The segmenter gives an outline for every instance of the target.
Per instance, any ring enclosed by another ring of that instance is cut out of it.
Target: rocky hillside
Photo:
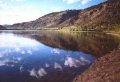
[[[80,25],[100,27],[102,28],[106,27],[110,27],[115,24],[120,24],[120,0],[108,0],[108,1],[91,7],[83,10],[69,10],[60,12],[56,12],[48,14],[33,21],[21,23],[15,24],[10,27],[19,28],[26,28],[24,27],[28,28],[33,27],[31,28],[44,27],[59,27],[75,25]]]
[[[115,24],[120,24],[120,8],[119,10],[120,6],[120,0],[108,0],[108,1],[92,7],[88,8],[84,10],[79,14],[79,19],[75,22],[79,24],[84,24],[89,26],[90,25],[102,27],[106,26],[110,26],[109,27]]]

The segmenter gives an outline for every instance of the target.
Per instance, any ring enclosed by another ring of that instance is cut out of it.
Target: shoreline
[[[107,34],[120,37],[120,33],[118,33],[108,32],[105,34]]]

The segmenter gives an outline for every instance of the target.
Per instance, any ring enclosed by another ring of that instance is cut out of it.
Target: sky
[[[36,19],[44,15],[52,12],[56,12],[71,9],[84,9],[94,5],[98,4],[102,2],[104,2],[107,0],[0,0],[0,25],[11,24],[19,23],[24,22],[31,21]]]

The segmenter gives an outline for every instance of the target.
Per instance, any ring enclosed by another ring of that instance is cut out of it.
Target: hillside
[[[22,28],[26,28],[24,27],[30,28],[30,27],[34,28],[41,27],[51,27],[66,26],[73,25],[75,21],[76,20],[73,20],[68,22],[66,21],[70,20],[70,18],[76,19],[76,15],[77,16],[80,14],[78,13],[82,11],[80,10],[65,10],[67,11],[57,12],[51,13],[37,19],[33,21],[21,23],[18,23],[11,26],[11,27],[16,28],[20,28],[18,27]]]
[[[75,22],[79,24],[84,24],[89,26],[93,25],[92,26],[104,27],[108,27],[109,28],[114,25],[116,24],[120,24],[120,8],[119,10],[120,6],[120,0],[109,0],[106,2],[102,3],[98,5],[96,5],[92,7],[88,8],[84,10],[79,14],[79,19]]]
[[[88,27],[90,26],[102,28],[110,27],[108,28],[112,27],[117,24],[120,24],[120,0],[108,0],[108,1],[91,7],[83,10],[69,10],[58,12],[51,13],[37,19],[33,21],[21,23],[15,24],[10,27],[17,28],[36,28],[40,27],[38,28],[47,27],[63,27],[75,25],[81,25],[88,26]]]

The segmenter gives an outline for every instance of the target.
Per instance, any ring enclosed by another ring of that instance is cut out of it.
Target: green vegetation
[[[120,24],[117,24],[109,26],[104,27],[100,26],[93,25],[89,26],[86,26],[82,24],[78,24],[76,25],[71,27],[70,30],[71,31],[96,31],[105,32],[103,31],[107,32],[118,33],[120,33]],[[106,27],[107,27],[107,28],[106,29]]]
[[[87,26],[83,24],[77,24],[71,28],[70,27],[70,31],[98,31],[100,29],[96,29],[95,25],[89,26]]]
[[[116,24],[114,25],[112,30],[118,33],[120,33],[120,24]]]
[[[103,32],[107,32],[115,34],[120,34],[120,24],[116,24],[110,27],[113,27],[109,29],[104,29]]]
[[[108,32],[118,34],[120,34],[120,24],[117,24],[106,26],[107,27],[103,26],[99,26],[93,25],[87,26],[83,24],[77,24],[75,25],[63,27],[62,26],[60,27],[39,27],[35,28],[37,27],[32,28],[34,27],[28,28],[30,27],[24,27],[26,28],[19,27],[15,29],[11,28],[7,30],[51,30],[56,31],[69,32],[67,33],[71,32],[82,31],[93,31],[104,32]]]

